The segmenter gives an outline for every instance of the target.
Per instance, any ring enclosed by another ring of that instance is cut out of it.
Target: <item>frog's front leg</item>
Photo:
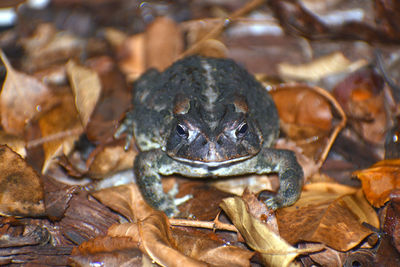
[[[184,175],[190,173],[191,178],[197,176],[199,177],[206,176],[207,172],[200,168],[193,168],[175,161],[167,155],[160,148],[148,151],[142,152],[135,158],[134,169],[137,183],[143,196],[149,205],[157,209],[165,212],[170,217],[177,214],[179,212],[174,202],[173,196],[164,193],[161,181],[161,175],[171,175],[175,173],[183,174]]]
[[[272,172],[278,172],[280,186],[276,195],[268,198],[265,203],[268,207],[275,210],[275,209],[291,205],[297,201],[300,196],[301,190],[303,183],[303,171],[300,165],[299,165],[293,152],[288,150],[281,150],[266,148],[265,147],[257,157],[257,163],[256,167],[258,175],[259,174],[265,173],[272,168]]]

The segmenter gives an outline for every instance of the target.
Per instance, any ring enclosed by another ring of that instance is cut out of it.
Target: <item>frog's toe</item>
[[[269,198],[265,200],[264,199],[264,203],[269,209],[274,210],[275,210],[281,207],[282,206],[278,203],[276,198],[275,197],[271,197]]]

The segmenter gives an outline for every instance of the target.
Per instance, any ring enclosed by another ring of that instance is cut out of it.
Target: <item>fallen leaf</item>
[[[50,166],[56,159],[59,156],[63,154],[68,155],[72,150],[74,146],[74,142],[79,139],[80,135],[83,131],[79,117],[74,104],[73,96],[67,93],[59,96],[61,101],[59,105],[44,114],[39,120],[39,125],[43,140],[46,140],[43,145],[45,157],[42,169],[42,173],[46,173]],[[57,137],[59,138],[52,138]]]
[[[132,222],[135,222],[143,219],[150,215],[153,211],[153,210],[147,203],[143,198],[136,184],[130,184],[126,185],[99,190],[90,194],[93,196],[105,205],[116,211]]]
[[[25,125],[31,120],[47,109],[54,105],[54,100],[50,91],[45,85],[34,78],[26,74],[17,71],[13,68],[3,52],[0,50],[0,56],[6,68],[7,74],[2,89],[0,97],[1,111],[1,123],[6,132],[12,134],[19,136],[23,134]]]
[[[223,200],[220,207],[222,207],[245,240],[247,245],[256,251],[260,253],[264,264],[267,266],[299,266],[293,263],[293,261],[298,255],[312,251],[317,251],[323,249],[321,247],[305,250],[296,249],[290,245],[277,234],[272,231],[258,219],[249,214],[246,208],[244,201],[238,197],[228,198]]]
[[[323,96],[312,90],[310,86],[301,84],[278,85],[270,92],[277,107],[280,119],[280,123],[282,130],[290,139],[295,141],[302,149],[304,154],[311,158],[317,158],[321,152],[328,139],[329,134],[332,130],[333,118],[334,118],[329,101]]]
[[[124,170],[133,168],[133,161],[138,152],[137,150],[131,149],[126,152],[121,144],[112,144],[105,146],[99,146],[92,152],[90,156],[87,164],[89,168],[87,174],[92,178],[100,179],[112,173]]]
[[[213,266],[246,266],[250,267],[250,259],[255,253],[245,249],[230,245],[215,233],[210,233],[190,228],[174,227],[172,230],[172,234],[175,240],[175,243],[179,251],[183,252],[183,254],[190,257],[207,263]]]
[[[119,65],[121,69],[127,77],[127,81],[133,81],[137,79],[141,75],[145,72],[146,68],[145,47],[146,44],[145,39],[145,33],[140,33],[127,38],[122,44],[118,47],[117,52],[120,58]]]
[[[38,25],[32,35],[23,39],[22,44],[26,52],[26,58],[23,62],[23,68],[32,72],[45,68],[56,63],[63,63],[73,58],[78,58],[84,49],[88,49],[87,41],[73,34],[69,31],[58,31],[54,25],[50,23],[43,23]]]
[[[362,225],[362,223],[367,223],[379,229],[379,221],[376,213],[365,199],[361,191],[354,188],[338,184],[320,183],[309,184],[304,186],[300,199],[292,206],[281,209],[277,211],[278,224],[281,237],[291,244],[295,244],[301,241],[315,242],[324,244],[338,251],[346,251],[358,245],[364,238],[373,233],[370,229]]]
[[[178,56],[183,50],[183,35],[178,25],[171,19],[167,17],[157,17],[147,28],[145,34],[145,40],[146,44],[145,47],[146,69],[155,68],[160,71],[162,71],[169,66],[176,60]]]
[[[330,75],[341,72],[347,72],[358,68],[368,63],[364,60],[356,61],[357,62],[352,62],[348,59],[340,52],[336,52],[317,59],[309,63],[297,65],[293,65],[288,63],[280,63],[278,66],[278,70],[279,74],[287,80],[315,81],[327,76]]]
[[[140,244],[139,248],[150,256],[151,259],[162,266],[186,266],[190,267],[195,266],[206,266],[208,264],[186,256],[176,249],[175,241],[172,236],[168,219],[163,212],[155,211],[143,220],[138,222],[137,224],[129,223],[120,225],[116,225],[110,228],[108,234],[111,236],[121,237],[122,236],[128,236]]]
[[[26,156],[25,140],[23,138],[16,136],[5,133],[7,132],[1,131],[0,132],[0,144],[6,145],[11,148],[14,152],[18,153],[22,158],[25,158]]]
[[[66,66],[68,75],[75,98],[75,104],[82,122],[83,127],[86,127],[98,101],[100,97],[101,91],[101,82],[98,73],[88,68],[77,65],[73,61],[69,61]]]
[[[374,143],[381,144],[384,140],[386,129],[388,122],[387,110],[389,108],[385,99],[385,92],[383,89],[385,85],[384,80],[376,71],[370,68],[364,68],[351,74],[333,89],[333,93],[350,119],[352,117],[351,123],[360,135],[367,141]]]
[[[40,176],[29,166],[21,156],[14,152],[8,147],[0,144],[0,214],[6,216],[43,216],[45,213],[43,188]]]
[[[397,250],[400,254],[400,190],[396,190],[391,193],[390,198],[390,202],[385,207],[385,208],[380,210],[380,217],[383,221],[383,229],[386,234],[391,237],[392,244]]]
[[[378,207],[382,206],[390,199],[390,195],[392,191],[396,189],[400,189],[400,179],[399,175],[400,171],[400,159],[393,159],[391,160],[384,160],[377,163],[366,169],[357,171],[353,173],[357,178],[361,180],[362,186],[363,191],[367,199],[373,206]]]

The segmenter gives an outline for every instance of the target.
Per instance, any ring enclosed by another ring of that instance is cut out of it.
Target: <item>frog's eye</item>
[[[177,124],[176,129],[177,134],[183,138],[188,138],[189,134],[187,128],[184,126],[180,124]]]
[[[248,129],[248,124],[244,122],[243,123],[239,125],[239,126],[236,130],[235,134],[237,135],[235,136],[239,138],[244,136]]]

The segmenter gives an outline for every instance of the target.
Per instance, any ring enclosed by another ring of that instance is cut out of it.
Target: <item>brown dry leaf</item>
[[[146,67],[147,69],[151,68],[155,68],[162,72],[166,67],[171,65],[177,58],[179,54],[183,51],[183,35],[178,25],[171,19],[167,17],[158,17],[147,27],[145,37],[146,47],[145,45]]]
[[[400,189],[400,159],[394,159],[392,160],[384,160],[377,163],[366,169],[354,172],[353,174],[361,180],[362,184],[362,188],[365,195],[368,201],[375,207],[380,207],[384,205],[390,198],[390,193],[396,189]]]
[[[122,60],[119,63],[123,71],[127,76],[129,81],[132,81],[139,77],[144,71],[150,68],[155,68],[162,71],[173,63],[183,51],[183,35],[179,27],[172,19],[165,17],[158,17],[150,24],[144,33],[134,35],[134,36],[126,38],[122,45],[119,46],[119,56]]]
[[[69,61],[66,66],[67,74],[69,78],[71,85],[75,98],[75,104],[82,122],[83,127],[86,127],[98,101],[100,97],[101,91],[101,82],[98,73],[88,68],[77,65],[73,61]]]
[[[1,110],[1,122],[6,132],[12,134],[20,136],[23,134],[25,125],[40,113],[54,105],[51,93],[47,87],[36,79],[23,73],[14,70],[10,63],[2,51],[0,49],[0,56],[7,70],[7,74],[3,86],[0,98]]]
[[[254,252],[238,247],[228,245],[226,241],[225,241],[215,233],[206,232],[190,228],[173,227],[172,230],[172,234],[175,240],[175,243],[179,251],[183,252],[187,256],[206,262],[213,266],[250,266],[250,259],[254,254]]]
[[[112,173],[115,173],[124,170],[133,168],[133,161],[138,152],[132,149],[125,151],[121,144],[113,144],[115,145],[98,146],[91,154],[88,161],[87,165],[89,166],[88,170],[88,174],[91,178],[100,179]]]
[[[8,147],[2,144],[0,147],[0,204],[0,214],[6,216],[42,216],[45,214],[44,199],[44,194],[41,179],[37,173],[17,154]]]
[[[102,203],[126,217],[129,221],[134,222],[142,220],[151,214],[153,210],[146,202],[143,198],[136,184],[129,184],[105,189],[92,193],[92,195]]]
[[[14,152],[18,153],[22,158],[25,158],[26,154],[25,141],[23,138],[16,136],[5,133],[7,132],[1,131],[0,132],[0,144],[2,144],[6,145],[11,148]]]
[[[175,241],[172,236],[168,219],[163,212],[155,211],[143,220],[138,222],[137,224],[130,223],[111,226],[107,235],[118,237],[130,237],[135,241],[139,243],[139,247],[143,252],[148,254],[151,258],[154,261],[162,266],[186,266],[190,267],[199,266],[209,266],[205,263],[186,256],[177,250],[175,245]]]
[[[307,126],[315,128],[318,130],[327,131],[331,130],[332,126],[332,113],[329,102],[323,97],[310,89],[310,86],[298,84],[290,85],[291,84],[277,87],[277,89],[270,92],[277,107],[280,119],[286,123],[291,124],[295,124],[301,126]],[[292,136],[296,139],[299,139],[299,137]]]
[[[352,63],[340,52],[336,52],[329,55],[324,56],[313,61],[309,63],[298,65],[294,65],[287,63],[280,63],[278,66],[278,70],[279,74],[287,80],[315,81],[327,76],[330,75],[341,72],[348,72],[352,70],[358,69],[359,67],[367,64],[366,60],[360,60]]]
[[[35,32],[27,38],[23,39],[21,43],[26,51],[27,57],[23,62],[24,69],[32,71],[45,68],[58,62],[65,62],[69,59],[79,57],[87,44],[87,41],[74,35],[67,31],[58,31],[54,24],[48,23],[42,23],[36,27]]]
[[[67,155],[70,153],[73,148],[75,141],[79,139],[79,136],[83,131],[79,117],[74,104],[73,96],[70,94],[65,94],[60,96],[61,103],[57,106],[42,116],[39,121],[40,129],[44,140],[49,139],[43,145],[45,157],[42,169],[42,173],[46,173],[50,165],[56,158],[62,154]],[[51,140],[56,136],[55,140]]]
[[[373,143],[381,144],[384,140],[388,123],[388,119],[387,108],[385,98],[385,90],[383,90],[385,85],[384,79],[374,70],[369,68],[364,68],[351,74],[334,88],[333,93],[341,105],[348,116],[353,119],[351,122],[354,127],[361,136],[366,140]]]
[[[128,81],[133,81],[137,79],[141,75],[145,72],[146,68],[145,49],[145,33],[140,33],[127,38],[118,48],[117,54],[118,53],[120,58],[119,65],[121,69],[125,74]]]
[[[306,250],[300,250],[291,246],[278,235],[269,229],[267,225],[263,224],[260,220],[252,216],[246,209],[246,205],[242,199],[238,197],[228,198],[223,200],[221,206],[227,214],[246,241],[246,244],[256,251],[260,253],[264,264],[267,266],[299,266],[292,262],[298,255],[312,251],[317,251],[322,249],[322,247]]]
[[[283,85],[276,88],[271,94],[277,107],[280,119],[282,129],[290,139],[295,140],[302,149],[304,154],[315,158],[317,152],[320,152],[332,128],[332,124],[333,116],[330,104],[326,98],[315,92],[307,85],[295,84],[293,85]]]
[[[291,244],[295,244],[301,241],[316,242],[324,244],[338,251],[346,251],[359,244],[362,240],[373,232],[369,229],[362,225],[362,223],[367,223],[379,229],[379,221],[376,213],[365,199],[361,191],[354,188],[338,184],[319,183],[305,185],[300,198],[293,206],[284,208],[277,211],[277,218],[281,236]]]

